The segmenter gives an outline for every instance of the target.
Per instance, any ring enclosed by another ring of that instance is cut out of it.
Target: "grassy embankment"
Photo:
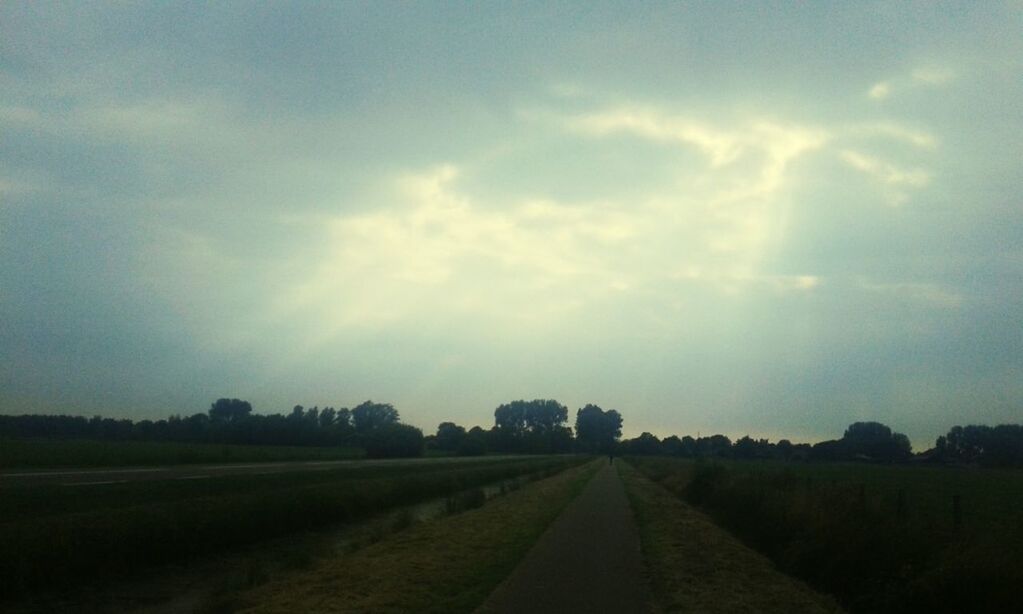
[[[735,537],[716,525],[707,517],[648,479],[626,463],[619,463],[618,468],[634,511],[657,605],[664,611],[690,611],[710,614],[740,612],[751,612],[787,614],[792,612],[811,613],[836,612],[841,610],[833,599],[814,591],[801,582],[783,574],[765,557],[742,544]]]
[[[777,462],[699,462],[662,458],[633,458],[636,468],[675,494],[707,511],[715,520],[773,559],[781,568],[838,597],[845,607],[858,612],[910,612],[1023,611],[1023,596],[1017,588],[1023,581],[1023,472],[851,464],[789,464]],[[953,497],[959,496],[959,515],[955,511]]]
[[[511,571],[546,528],[581,490],[599,467],[599,461],[563,472],[492,500],[481,507],[453,516],[411,527],[377,543],[350,554],[322,561],[312,569],[284,577],[239,595],[232,605],[246,612],[428,612],[447,613],[472,612]]]
[[[340,469],[303,474],[225,477],[199,481],[172,481],[114,484],[85,488],[59,487],[4,487],[0,499],[0,572],[5,593],[0,599],[44,588],[48,590],[108,579],[166,562],[183,561],[270,538],[330,524],[352,522],[392,508],[447,495],[529,473],[552,472],[582,461],[577,458],[521,458],[477,461],[461,464],[437,462]]]
[[[364,450],[357,448],[242,445],[163,442],[38,439],[0,439],[0,469],[31,468],[143,466],[205,463],[345,460],[364,457]]]

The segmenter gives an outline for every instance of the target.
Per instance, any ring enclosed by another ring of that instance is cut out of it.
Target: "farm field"
[[[519,476],[551,474],[586,460],[578,457],[486,457],[455,463],[440,459],[415,462],[341,466],[325,471],[271,475],[239,475],[197,480],[166,480],[73,487],[55,485],[0,486],[0,576],[5,578],[2,600],[41,590],[60,590],[122,578],[162,564],[195,560],[258,542],[327,526],[338,526],[368,518],[397,507],[452,495]]]
[[[209,463],[347,460],[364,457],[364,450],[357,448],[297,446],[273,446],[137,441],[118,441],[4,438],[0,440],[0,470],[38,468],[83,467],[114,467]]]
[[[835,596],[850,610],[864,612],[903,611],[951,612],[956,611],[1009,611],[1023,605],[1017,588],[1023,577],[1023,471],[851,464],[792,464],[779,462],[697,461],[656,457],[635,457],[629,461],[649,478],[710,514],[716,521],[774,560],[782,569]]]

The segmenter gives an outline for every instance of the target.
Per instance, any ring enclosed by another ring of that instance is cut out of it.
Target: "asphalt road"
[[[174,465],[150,467],[90,468],[50,470],[16,470],[0,472],[0,486],[49,485],[57,484],[73,487],[83,487],[130,482],[161,480],[199,480],[219,477],[249,475],[266,475],[320,471],[336,469],[392,465],[414,465],[426,463],[437,463],[454,464],[466,462],[479,462],[481,457],[443,457],[435,458],[320,461],[308,461],[195,465]],[[509,456],[487,456],[485,460],[499,460],[513,457]]]
[[[638,614],[650,612],[652,600],[647,581],[637,528],[620,478],[614,467],[605,465],[581,493],[552,524],[507,579],[496,589],[479,609],[477,613],[544,614],[599,613]]]

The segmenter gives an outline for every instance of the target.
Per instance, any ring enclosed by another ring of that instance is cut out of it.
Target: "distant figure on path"
[[[609,465],[613,465],[613,452],[610,452],[608,453]]]

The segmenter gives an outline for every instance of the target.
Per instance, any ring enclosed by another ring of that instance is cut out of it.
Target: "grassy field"
[[[354,553],[322,561],[311,569],[291,574],[239,595],[229,606],[252,613],[293,612],[417,612],[456,613],[473,611],[508,574],[565,506],[578,494],[599,466],[599,461],[567,471],[494,499],[481,507],[432,522],[414,526]]]
[[[1,439],[0,444],[0,469],[78,467],[146,466],[182,464],[236,462],[267,462],[309,460],[340,460],[364,457],[363,450],[356,448],[322,447],[270,446],[127,441],[119,442],[84,440],[34,439]]]
[[[707,614],[749,612],[788,614],[794,612],[809,614],[841,611],[834,600],[812,590],[804,584],[779,572],[769,560],[740,543],[734,536],[712,523],[710,519],[645,477],[626,463],[618,462],[618,468],[634,511],[651,580],[651,588],[662,611],[693,611]]]
[[[1009,471],[853,464],[790,464],[775,462],[700,462],[663,458],[634,458],[635,467],[672,492],[697,505],[786,570],[835,595],[851,610],[866,612],[902,611],[941,612],[1022,610],[1023,601],[1017,588],[1023,579],[1023,471]],[[953,499],[959,499],[958,514]]]
[[[199,481],[164,481],[117,484],[71,489],[61,486],[4,488],[0,497],[0,577],[8,597],[45,587],[49,589],[107,579],[163,563],[188,560],[262,540],[329,524],[351,522],[399,506],[415,503],[529,473],[556,471],[583,461],[574,457],[520,457],[508,459],[482,459],[456,464],[437,462],[347,468],[303,474],[228,477]]]

